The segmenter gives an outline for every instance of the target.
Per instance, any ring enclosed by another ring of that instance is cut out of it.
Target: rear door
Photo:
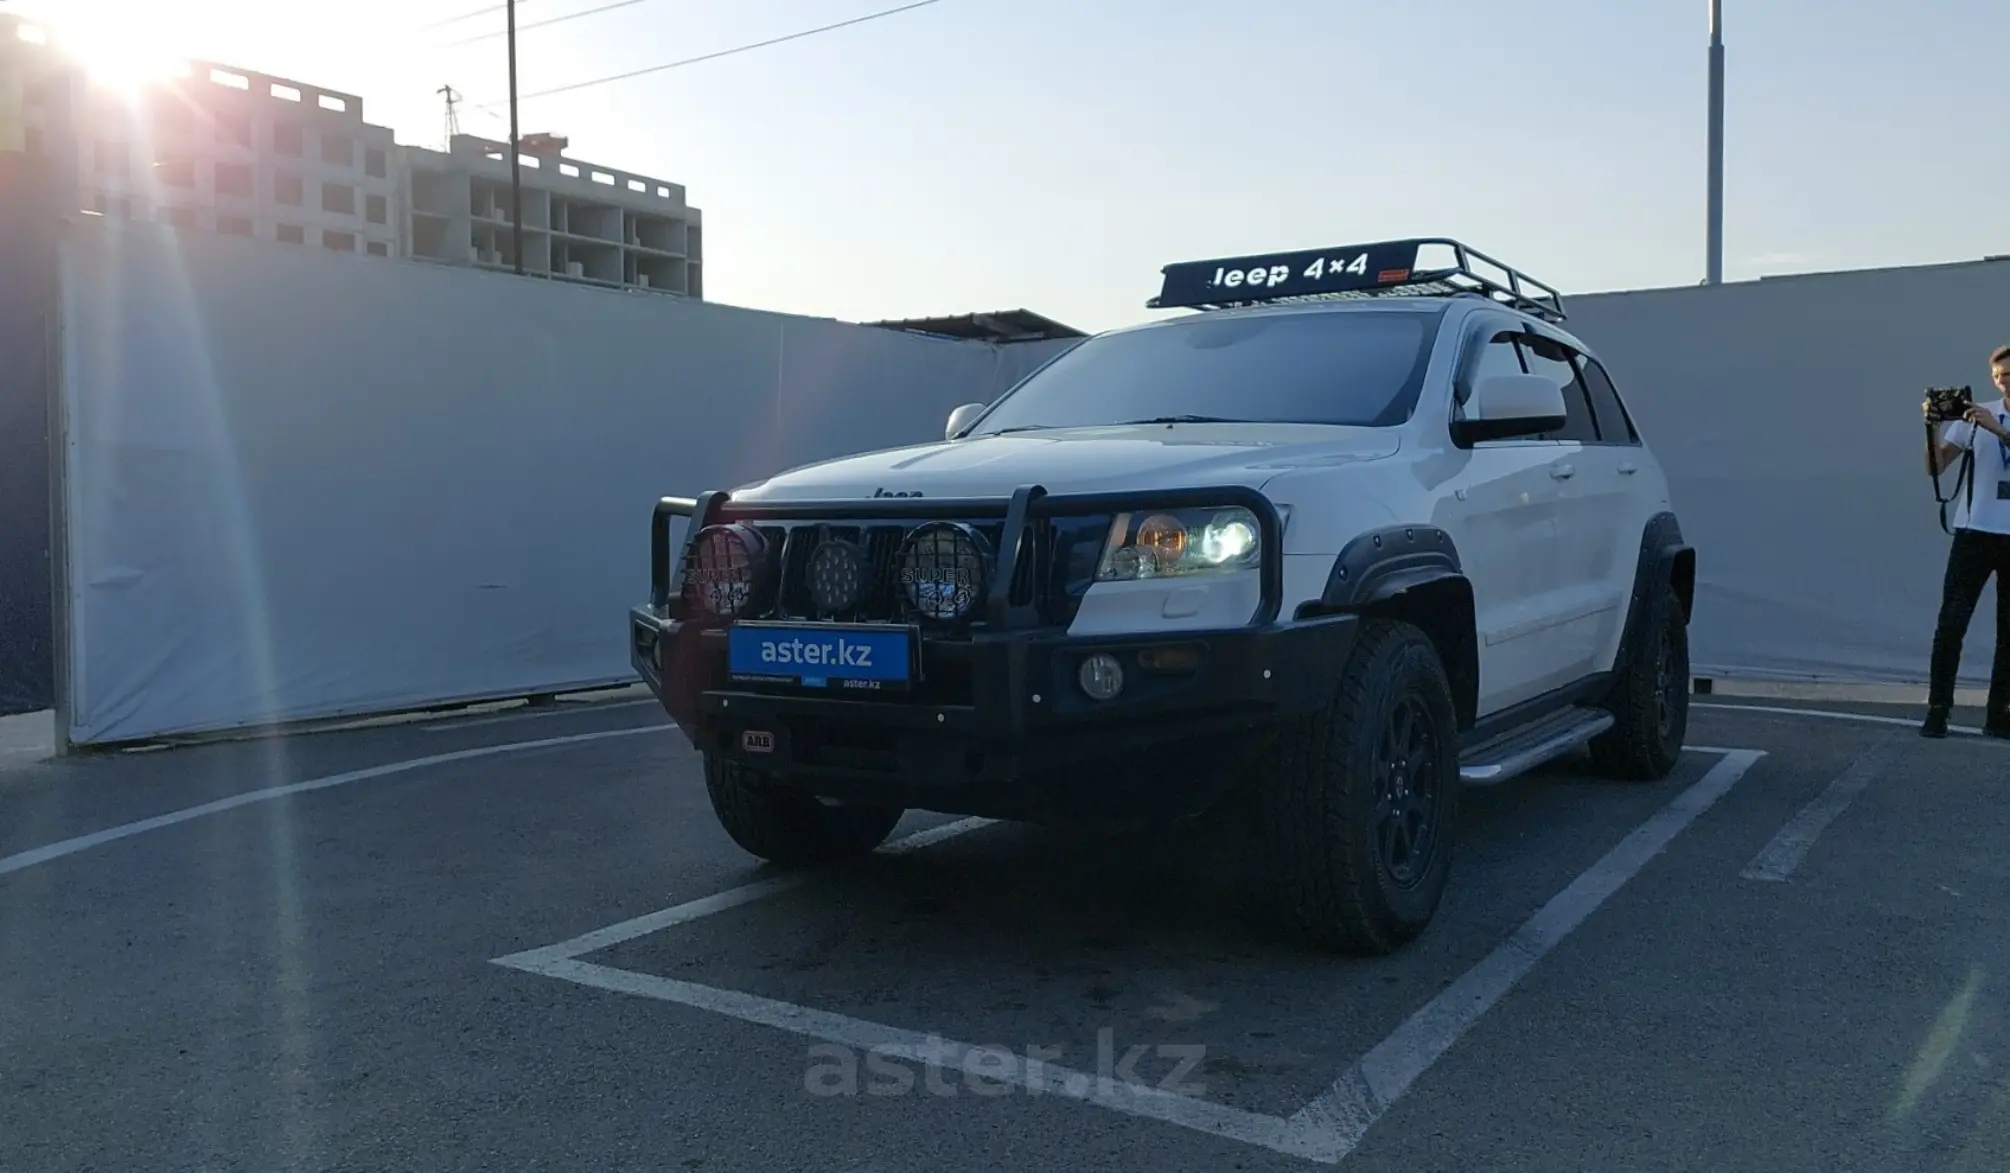
[[[1615,582],[1615,562],[1620,556],[1620,532],[1629,515],[1630,478],[1621,471],[1617,448],[1602,444],[1594,405],[1580,373],[1578,351],[1551,337],[1527,335],[1519,340],[1530,373],[1542,375],[1560,387],[1568,413],[1565,427],[1544,437],[1563,446],[1566,457],[1561,469],[1557,582],[1548,616],[1553,625],[1544,637],[1554,641],[1561,662],[1559,687],[1599,671],[1601,650],[1623,620],[1626,591]]]
[[[1602,565],[1608,592],[1616,601],[1616,611],[1599,627],[1596,668],[1602,671],[1611,668],[1617,658],[1627,607],[1638,570],[1639,544],[1650,518],[1663,507],[1665,492],[1657,471],[1646,459],[1640,436],[1605,368],[1595,358],[1579,353],[1576,364],[1593,411],[1598,438],[1592,451],[1610,467],[1618,498],[1612,506],[1613,549]]]

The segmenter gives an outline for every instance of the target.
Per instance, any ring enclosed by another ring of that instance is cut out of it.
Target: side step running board
[[[1468,785],[1492,785],[1504,782],[1541,766],[1583,745],[1614,725],[1614,717],[1606,711],[1586,708],[1571,708],[1473,747],[1462,754],[1460,766],[1461,780]]]

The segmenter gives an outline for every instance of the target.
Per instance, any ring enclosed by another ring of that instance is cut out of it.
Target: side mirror
[[[985,409],[986,405],[979,403],[967,403],[954,409],[949,416],[945,432],[945,440],[955,440],[960,433],[970,426]]]
[[[1513,373],[1489,375],[1478,382],[1464,407],[1465,415],[1456,425],[1459,440],[1464,443],[1532,436],[1561,428],[1567,423],[1567,411],[1561,388],[1549,379],[1539,375]]]

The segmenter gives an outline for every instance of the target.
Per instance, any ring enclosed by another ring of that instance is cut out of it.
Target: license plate
[[[728,672],[735,680],[823,688],[870,691],[906,688],[912,679],[913,640],[910,629],[872,626],[736,624],[728,636]]]

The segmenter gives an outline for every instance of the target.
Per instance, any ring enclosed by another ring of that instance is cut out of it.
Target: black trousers
[[[1945,572],[1942,601],[1932,648],[1928,704],[1938,706],[1952,706],[1964,637],[1982,593],[1992,574],[1996,577],[1996,640],[1988,703],[1988,720],[1999,722],[2010,716],[2010,535],[1965,529],[1955,530]]]

